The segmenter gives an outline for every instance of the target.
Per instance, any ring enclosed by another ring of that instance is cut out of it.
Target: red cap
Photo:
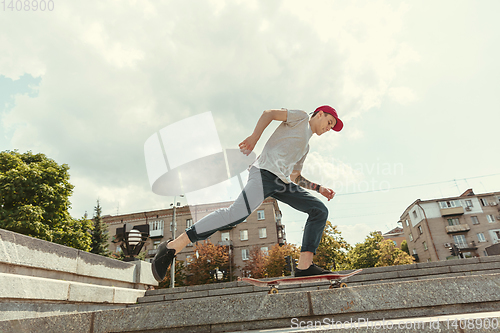
[[[343,126],[343,123],[339,118],[335,109],[327,105],[325,105],[317,108],[314,112],[315,113],[321,111],[331,114],[336,120],[337,121],[335,126],[332,128],[333,130],[338,132],[342,130]]]

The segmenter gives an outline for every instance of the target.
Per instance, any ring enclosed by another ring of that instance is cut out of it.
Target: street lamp
[[[125,223],[122,228],[116,228],[116,234],[111,242],[120,244],[120,248],[122,248],[125,256],[124,261],[133,261],[140,252],[148,238],[149,234],[149,224],[139,225],[135,225],[132,230],[130,226]]]
[[[176,206],[180,206],[180,202],[176,202],[176,196],[174,196],[174,203],[170,205],[173,206],[173,217],[171,229],[172,231],[172,239],[176,239],[176,231],[177,227],[176,220]],[[175,288],[175,257],[174,257],[172,262],[170,271],[171,275],[171,279],[170,288]],[[180,197],[184,197],[184,195],[180,195]]]

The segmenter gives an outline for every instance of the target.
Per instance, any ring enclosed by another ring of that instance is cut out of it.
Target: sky
[[[363,241],[370,231],[386,232],[396,227],[403,211],[418,198],[423,200],[459,195],[470,187],[477,193],[500,191],[500,177],[498,148],[500,55],[499,1],[222,1],[186,1],[52,0],[46,8],[0,6],[0,151],[11,150],[42,152],[60,164],[68,164],[74,191],[72,197],[72,217],[92,216],[98,198],[105,214],[122,214],[170,207],[175,197],[153,194],[148,178],[144,152],[145,140],[165,127],[194,116],[193,120],[170,144],[175,145],[190,139],[202,124],[195,116],[211,111],[222,149],[233,149],[252,132],[263,110],[284,108],[311,111],[325,103],[334,107],[345,124],[343,131],[313,137],[302,175],[337,191],[334,200],[324,201],[329,210],[329,218],[351,245]],[[280,203],[288,241],[300,245],[306,215]],[[253,152],[258,155],[278,123],[268,126]],[[175,198],[183,204],[189,204],[186,198]]]

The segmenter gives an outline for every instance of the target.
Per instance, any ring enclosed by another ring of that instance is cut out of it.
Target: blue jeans
[[[291,206],[296,209],[309,215],[305,225],[302,242],[301,252],[309,251],[315,253],[319,245],[328,216],[328,210],[322,201],[311,195],[308,191],[293,183],[286,184],[278,177],[269,171],[252,167],[250,170],[247,184],[239,196],[230,207],[217,210],[201,219],[191,227],[186,230],[188,236],[191,242],[195,242],[206,239],[216,232],[238,224],[245,220],[249,215],[259,207],[266,198],[272,197]]]

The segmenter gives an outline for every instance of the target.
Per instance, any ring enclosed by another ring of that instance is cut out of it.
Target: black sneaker
[[[158,251],[155,256],[152,262],[152,272],[155,279],[159,282],[163,281],[166,275],[168,269],[172,263],[175,257],[175,249],[167,249],[167,244],[173,240],[169,240],[161,243],[158,247]]]
[[[310,267],[304,270],[303,270],[296,268],[295,273],[295,277],[313,276],[316,275],[335,274],[335,273],[328,270],[322,268],[318,266],[313,263]]]

